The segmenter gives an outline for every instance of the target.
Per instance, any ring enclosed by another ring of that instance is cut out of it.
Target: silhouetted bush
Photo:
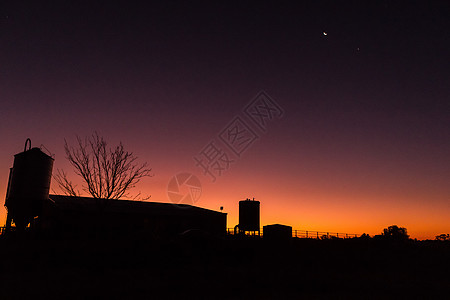
[[[371,239],[370,235],[365,233],[364,233],[358,238],[365,239]]]
[[[441,241],[446,241],[450,240],[450,234],[439,234],[441,235],[437,235],[435,238],[436,240]]]
[[[407,229],[403,227],[399,227],[396,225],[392,225],[387,228],[383,229],[382,237],[386,239],[399,240],[407,240],[409,239],[409,235],[407,233]]]

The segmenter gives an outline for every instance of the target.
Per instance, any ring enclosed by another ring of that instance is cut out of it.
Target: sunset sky
[[[73,144],[77,135],[84,137],[98,131],[112,146],[122,141],[126,148],[152,167],[154,177],[144,179],[133,192],[151,196],[149,201],[168,202],[167,185],[177,173],[189,172],[201,181],[202,193],[195,205],[228,213],[228,228],[238,223],[238,200],[254,197],[261,202],[261,225],[279,223],[303,230],[379,234],[385,227],[395,224],[405,227],[413,238],[424,239],[450,232],[450,20],[450,5],[444,1],[344,1],[305,1],[294,6],[286,3],[231,3],[213,4],[207,1],[194,4],[173,2],[156,5],[139,5],[115,1],[2,1],[0,8],[0,201],[4,201],[9,171],[15,154],[22,151],[27,137],[31,138],[33,147],[45,146],[55,157],[55,167],[73,174],[64,154],[64,139]],[[211,141],[234,161],[214,182],[194,160]],[[223,144],[219,135],[232,127],[237,117],[257,136],[238,156]],[[244,111],[263,90],[281,110],[261,129]],[[0,208],[0,225],[5,223],[6,209]]]

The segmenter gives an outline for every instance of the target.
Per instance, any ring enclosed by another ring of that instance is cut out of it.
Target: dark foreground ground
[[[151,241],[133,237],[119,239],[63,240],[46,240],[29,238],[20,240],[0,238],[0,299],[79,299],[88,298],[111,299],[334,299],[338,298],[345,299],[425,299],[450,297],[450,242],[389,242],[356,239],[342,240],[317,240],[295,239],[288,243],[268,243],[262,239],[229,237],[221,239],[213,239],[201,237],[191,237],[161,242]]]

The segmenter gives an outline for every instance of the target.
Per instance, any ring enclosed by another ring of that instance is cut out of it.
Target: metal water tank
[[[260,231],[260,202],[253,200],[247,199],[245,200],[239,201],[239,229],[242,231]]]
[[[287,225],[275,224],[271,224],[273,225],[267,225],[263,226],[263,237],[265,240],[281,242],[282,241],[287,241],[291,240],[292,236],[292,227]]]
[[[40,150],[40,148],[31,148],[27,151],[25,146],[24,152],[19,153],[14,156],[13,168],[11,170],[8,186],[7,197],[5,201],[5,205],[8,210],[8,214],[16,224],[16,226],[27,226],[32,219],[40,213],[42,201],[48,199],[54,159]]]

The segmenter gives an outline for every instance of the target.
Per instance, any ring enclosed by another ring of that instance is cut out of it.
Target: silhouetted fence
[[[335,232],[322,232],[318,231],[300,230],[292,230],[292,237],[303,238],[321,239],[344,238],[351,238],[358,237],[358,234],[343,233]],[[232,235],[234,234],[234,228],[227,228],[227,234]],[[250,235],[258,235],[258,232],[252,231],[254,232],[248,232],[245,234]],[[259,236],[263,236],[264,232],[263,233],[263,228],[261,228],[259,234]]]
[[[359,236],[355,234],[332,232],[311,231],[307,230],[292,230],[292,237],[303,238],[321,239],[344,238],[352,238]],[[234,235],[234,228],[227,228],[227,235]],[[248,232],[245,234],[253,236],[258,236],[257,230],[252,232]],[[6,230],[6,227],[0,227],[0,235],[4,234]],[[262,237],[264,233],[262,227],[258,235]],[[11,227],[10,230],[13,231],[15,230],[15,227]]]
[[[314,238],[319,239],[324,238],[322,239],[329,238],[351,238],[358,237],[358,235],[356,234],[343,233],[335,232],[322,232],[318,231],[298,230],[293,230],[293,237],[304,238]]]

